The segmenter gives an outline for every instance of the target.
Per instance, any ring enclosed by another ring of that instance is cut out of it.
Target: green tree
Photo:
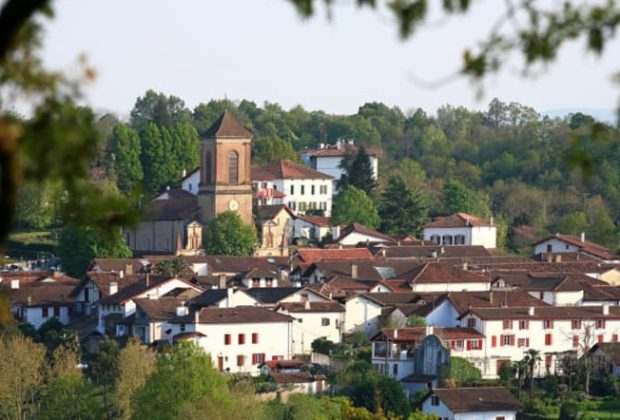
[[[426,320],[424,317],[419,315],[414,314],[407,317],[407,321],[406,323],[407,327],[424,327],[427,325]]]
[[[127,125],[122,123],[115,126],[112,131],[110,142],[111,151],[114,155],[113,162],[117,185],[122,192],[128,193],[141,184],[144,176],[140,159],[141,153],[140,137],[136,131]]]
[[[238,213],[231,211],[226,211],[221,213],[208,223],[204,238],[204,246],[205,250],[208,255],[227,255],[246,256],[251,254],[257,243],[257,234],[255,229],[242,221]]]
[[[118,360],[118,375],[112,397],[113,404],[120,419],[132,419],[131,401],[136,392],[144,386],[148,377],[152,374],[155,369],[156,356],[154,352],[142,344],[136,338],[130,338],[126,346],[120,353]]]
[[[41,412],[39,418],[47,420],[71,420],[75,419],[90,420],[102,419],[101,407],[99,403],[94,385],[86,381],[79,371],[71,375],[64,375],[53,380],[50,383],[46,388],[41,400]]]
[[[30,183],[24,185],[20,188],[17,208],[16,213],[16,222],[20,229],[30,229],[35,230],[48,229],[58,222],[59,210],[62,204],[61,199],[62,195],[60,191],[52,185],[48,184],[39,185]]]
[[[349,186],[340,194],[337,197],[334,201],[332,216],[333,223],[343,225],[353,223],[358,223],[371,228],[375,228],[379,225],[380,221],[379,215],[373,202],[364,191],[353,186]]]
[[[338,187],[340,191],[344,191],[350,186],[357,188],[369,194],[376,188],[376,182],[373,175],[373,170],[369,156],[364,146],[361,146],[356,153],[347,153],[340,163],[339,167],[344,171],[341,177],[338,181]]]
[[[576,420],[580,418],[579,404],[575,400],[569,399],[561,403],[560,409],[560,413],[559,418],[565,420]]]
[[[89,362],[89,375],[97,385],[101,386],[103,391],[103,411],[108,415],[111,411],[110,396],[111,388],[115,383],[119,375],[119,366],[120,350],[117,342],[111,339],[106,338],[100,342],[97,351]]]
[[[144,189],[148,194],[153,195],[157,193],[161,188],[169,182],[171,173],[170,166],[172,161],[167,146],[164,142],[163,134],[157,125],[150,123],[146,127],[141,133],[141,161],[144,174]]]
[[[66,223],[61,230],[56,251],[64,271],[68,274],[74,277],[81,277],[85,272],[88,266],[95,257],[106,258],[130,258],[132,253],[125,243],[120,230],[107,233],[103,233],[89,226],[77,226],[71,223]]]
[[[172,142],[173,155],[176,161],[176,167],[177,171],[173,175],[173,181],[179,179],[183,170],[190,172],[199,166],[200,144],[198,134],[195,128],[188,122],[176,123],[172,131]]]
[[[480,370],[475,367],[472,363],[465,359],[458,357],[451,357],[450,372],[450,378],[456,381],[461,386],[469,386],[477,382],[481,381],[482,378]]]
[[[429,205],[424,195],[419,191],[415,191],[408,187],[401,177],[395,176],[390,179],[386,188],[382,195],[382,199],[379,208],[379,213],[381,220],[381,230],[386,233],[399,235],[408,234],[416,235],[420,232],[423,226],[428,221],[428,213]]]
[[[528,349],[523,359],[523,363],[524,362],[528,369],[529,391],[529,397],[531,401],[534,393],[534,374],[537,366],[541,359],[540,355],[540,351],[533,349]]]
[[[486,217],[490,216],[490,212],[488,198],[484,193],[474,191],[456,180],[449,179],[444,185],[443,190],[444,213],[451,214],[458,212],[463,212],[482,217]]]
[[[177,97],[171,95],[167,96],[162,93],[158,93],[152,90],[148,90],[143,97],[139,97],[130,113],[131,117],[131,126],[139,132],[147,128],[148,125],[153,124],[162,127],[171,127],[176,123],[190,122],[191,117],[191,113],[185,106],[184,101]]]
[[[298,161],[300,160],[291,143],[278,137],[267,137],[259,136],[253,143],[253,154],[252,158],[254,163],[258,165],[266,165],[281,160],[287,160]]]
[[[225,408],[230,414],[235,408],[235,403],[230,397],[225,377],[219,374],[211,365],[211,357],[195,345],[187,344],[176,345],[166,356],[157,358],[155,371],[150,375],[144,386],[136,392],[132,401],[133,418],[138,420],[143,419],[177,419],[184,406],[203,400],[209,401],[212,407]]]
[[[164,259],[157,262],[154,268],[154,272],[157,274],[169,277],[178,276],[182,276],[186,274],[189,267],[188,263],[183,256],[178,256],[171,259]]]

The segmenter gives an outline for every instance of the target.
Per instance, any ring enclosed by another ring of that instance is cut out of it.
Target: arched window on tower
[[[212,183],[212,159],[211,152],[207,152],[205,158],[205,181],[208,186]]]
[[[235,151],[231,151],[228,158],[229,160],[229,184],[235,185],[239,183],[238,162],[238,153]]]

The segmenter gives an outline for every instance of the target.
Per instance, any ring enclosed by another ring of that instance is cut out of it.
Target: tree
[[[560,409],[560,413],[559,418],[565,420],[563,419],[570,420],[576,420],[580,418],[579,405],[575,400],[569,399],[561,403]]]
[[[368,194],[372,192],[376,186],[376,182],[374,178],[374,174],[370,159],[365,147],[361,146],[357,151],[357,153],[347,152],[341,161],[339,166],[343,173],[338,181],[338,189],[342,191],[348,187],[352,186],[361,190]]]
[[[183,256],[178,256],[171,259],[167,259],[161,260],[157,262],[154,268],[154,272],[157,274],[169,277],[182,276],[186,274],[189,266]]]
[[[36,413],[36,396],[44,381],[45,349],[31,340],[20,335],[14,335],[0,340],[0,372],[2,372],[2,379],[0,383],[0,418],[16,419],[33,418]]]
[[[162,93],[158,93],[152,90],[148,90],[143,97],[139,97],[130,113],[131,117],[131,126],[139,132],[143,130],[150,124],[154,124],[161,127],[171,127],[176,123],[190,122],[191,117],[191,113],[185,106],[184,101],[177,97],[171,95],[167,96]]]
[[[533,397],[534,387],[534,381],[535,383],[534,377],[535,371],[538,364],[541,360],[540,351],[533,349],[528,349],[523,360],[524,364],[528,367],[529,391],[529,398],[531,401]]]
[[[140,137],[136,131],[127,125],[122,123],[117,125],[113,128],[110,142],[111,152],[113,153],[114,173],[115,171],[117,185],[120,190],[126,194],[130,192],[141,185],[144,175],[140,159],[141,153]]]
[[[364,191],[352,186],[348,186],[334,201],[334,206],[332,214],[332,222],[341,225],[354,223],[358,223],[371,228],[375,228],[379,225],[380,221],[379,215],[372,201]]]
[[[157,125],[150,122],[141,133],[141,161],[144,174],[144,189],[146,193],[153,195],[158,192],[165,185],[170,181],[170,156],[167,152],[163,137],[162,132]]]
[[[488,200],[488,196],[483,193],[478,193],[465,186],[460,181],[449,179],[444,185],[443,190],[444,212],[447,214],[452,214],[458,212],[463,212],[482,217],[486,217],[490,215]]]
[[[256,230],[242,221],[238,213],[231,211],[225,211],[218,215],[208,223],[204,238],[204,246],[205,250],[208,255],[225,255],[246,256],[251,254],[258,242]]]
[[[477,382],[481,381],[482,377],[480,370],[475,367],[472,363],[465,359],[458,357],[451,357],[450,370],[450,378],[456,381],[461,386],[469,386]]]
[[[195,128],[188,122],[182,122],[174,125],[172,132],[172,143],[173,155],[176,161],[176,173],[173,174],[174,178],[173,181],[181,177],[182,170],[189,172],[199,167],[200,145],[198,134]]]
[[[406,327],[424,327],[427,325],[426,320],[424,317],[419,315],[414,314],[407,317]]]
[[[132,406],[133,418],[138,420],[158,418],[163,420],[179,418],[180,413],[184,406],[201,401],[210,403],[211,409],[226,409],[228,413],[234,411],[235,403],[230,397],[225,377],[219,374],[211,365],[211,357],[195,345],[183,343],[176,346],[164,357],[158,357],[156,364],[156,368],[145,383],[135,394],[132,400]]]
[[[253,143],[253,154],[252,159],[254,164],[261,165],[267,165],[280,160],[290,160],[298,162],[300,160],[291,143],[278,137],[267,137],[259,136]]]
[[[388,185],[382,196],[379,212],[381,220],[381,230],[386,233],[390,234],[403,235],[410,234],[415,235],[419,233],[426,222],[428,218],[428,203],[425,197],[421,192],[413,190],[407,186],[402,178],[398,176],[390,177]]]
[[[131,250],[127,247],[119,230],[105,234],[89,226],[77,226],[71,223],[66,223],[61,230],[56,251],[64,271],[68,274],[75,277],[81,277],[85,272],[88,266],[95,257],[106,258],[130,258],[132,254]]]
[[[96,384],[102,386],[103,392],[103,410],[106,414],[110,413],[110,404],[109,397],[111,388],[117,380],[119,373],[119,364],[120,350],[117,342],[111,339],[106,338],[100,342],[97,350],[89,364],[89,376],[93,379]]]
[[[131,401],[136,392],[146,383],[147,378],[151,375],[155,368],[156,358],[154,352],[143,345],[136,338],[130,338],[126,346],[120,353],[118,360],[118,373],[112,398],[113,403],[121,419],[132,419]]]

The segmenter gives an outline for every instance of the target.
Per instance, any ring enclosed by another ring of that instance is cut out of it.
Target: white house
[[[303,160],[307,165],[316,170],[327,174],[333,177],[335,191],[337,181],[341,178],[344,172],[341,166],[341,162],[347,153],[355,153],[359,150],[354,144],[354,140],[348,140],[338,139],[334,145],[324,144],[320,144],[318,149],[306,149],[301,152],[301,156]],[[378,159],[382,154],[382,150],[372,149],[366,149],[372,169],[373,179],[378,180]]]
[[[505,387],[476,387],[474,388],[444,388],[434,389],[432,393],[428,395],[422,404],[422,411],[427,414],[432,414],[443,420],[516,420],[518,414],[523,408],[522,403]]]
[[[491,282],[490,278],[480,273],[462,269],[454,266],[448,263],[440,262],[429,262],[415,267],[409,272],[400,276],[400,278],[404,278],[415,292],[431,292],[470,291],[489,291],[491,287]]]
[[[389,243],[396,242],[395,239],[387,235],[381,233],[373,229],[369,228],[357,223],[353,223],[343,230],[338,238],[334,238],[335,242],[341,245],[355,245],[367,243]]]
[[[492,219],[490,221],[486,221],[474,216],[464,213],[456,213],[449,216],[436,218],[434,221],[425,225],[423,231],[423,239],[434,243],[437,245],[479,245],[489,249],[496,249],[497,228]]]
[[[344,326],[345,312],[345,307],[337,302],[333,301],[321,302],[307,300],[304,302],[286,302],[280,303],[276,309],[277,312],[290,316],[294,319],[293,326],[293,336],[292,355],[312,353],[311,343],[318,338],[325,338],[335,343],[340,343]]]
[[[197,196],[199,187],[200,180],[200,168],[197,168],[189,173],[184,172],[181,181],[181,189],[182,189]]]
[[[294,238],[303,238],[319,242],[332,233],[331,222],[329,218],[323,216],[305,215],[297,214],[294,220]]]
[[[569,253],[579,253],[600,260],[607,262],[620,262],[620,257],[616,255],[607,248],[603,246],[587,240],[583,231],[580,236],[557,234],[546,238],[534,244],[534,255],[538,256],[546,254]]]
[[[285,204],[293,211],[300,214],[305,214],[307,210],[322,210],[324,216],[330,217],[332,208],[332,197],[333,193],[331,176],[308,167],[288,160],[282,160],[264,167],[252,167],[252,180],[254,189],[259,195],[263,191],[278,191],[285,194]],[[263,203],[258,201],[259,206]]]
[[[220,373],[246,373],[257,376],[260,372],[259,365],[268,360],[282,360],[291,358],[292,335],[292,318],[288,316],[260,307],[245,307],[241,306],[233,308],[203,308],[187,315],[178,317],[172,321],[170,334],[176,342],[189,337],[210,355],[214,365]]]

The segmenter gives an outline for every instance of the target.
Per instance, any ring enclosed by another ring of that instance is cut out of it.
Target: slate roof
[[[152,200],[147,204],[143,210],[143,220],[150,221],[175,220],[187,220],[197,218],[199,209],[197,196],[191,193],[181,189],[177,189],[164,192],[167,198],[161,198]]]
[[[228,138],[232,139],[243,138],[252,138],[254,133],[247,129],[239,122],[226,110],[222,114],[211,126],[205,133],[205,138],[221,138],[225,139]]]
[[[259,287],[261,288],[251,288],[246,290],[246,293],[260,302],[264,304],[274,304],[287,297],[303,289],[296,287],[286,287],[266,288]]]
[[[308,302],[307,306],[305,302],[284,302],[279,304],[278,307],[283,309],[290,313],[317,312],[345,312],[344,306],[339,303],[334,301],[328,302]]]
[[[199,312],[199,322],[203,324],[225,324],[248,323],[281,322],[292,322],[293,318],[261,307],[242,306],[231,308],[201,308]]]
[[[279,179],[333,179],[333,177],[324,173],[312,169],[302,164],[299,164],[289,160],[281,160],[266,166],[252,166],[252,181],[267,181]]]
[[[501,411],[519,411],[523,409],[522,405],[514,395],[507,388],[501,387],[465,387],[461,388],[436,388],[431,395],[435,395],[454,413]]]
[[[41,306],[59,306],[72,304],[74,300],[71,293],[78,283],[75,281],[41,282],[30,282],[24,284],[20,282],[20,287],[17,289],[10,289],[11,301],[28,307]]]
[[[592,285],[594,286],[584,288],[584,301],[620,301],[620,287],[609,285]]]
[[[228,293],[227,289],[221,289],[213,289],[207,290],[199,295],[194,297],[190,299],[189,303],[193,306],[204,307],[208,307],[212,306],[216,304],[227,297]]]
[[[587,320],[592,319],[620,319],[620,307],[616,306],[610,306],[608,315],[603,314],[603,306],[547,306],[545,307],[534,307],[534,315],[528,315],[529,307],[523,307],[482,308],[473,308],[466,313],[471,313],[485,320],[522,319],[576,320],[581,319]],[[465,315],[461,315],[461,318]]]
[[[423,228],[446,228],[469,227],[493,227],[496,225],[472,215],[460,212],[448,216],[442,217],[438,217],[432,222],[426,224]]]

